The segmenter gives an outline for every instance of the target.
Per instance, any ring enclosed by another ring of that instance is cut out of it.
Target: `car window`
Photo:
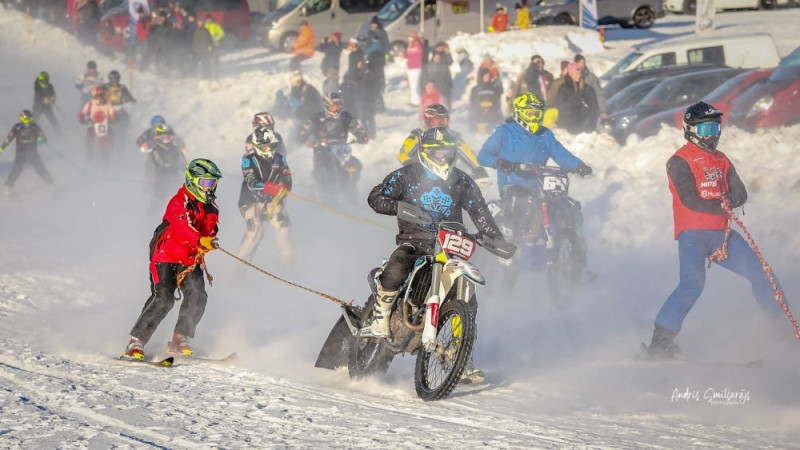
[[[332,0],[307,0],[305,6],[306,16],[310,16],[326,11],[330,9],[332,5]]]
[[[646,59],[636,67],[636,70],[647,70],[676,64],[676,52],[670,52],[654,55]]]
[[[425,0],[424,9],[424,17],[426,21],[435,17],[435,0]],[[419,24],[419,4],[416,4],[406,17],[406,24]]]
[[[776,69],[769,78],[770,82],[781,83],[789,82],[800,78],[800,48],[799,48],[786,57]]]
[[[724,51],[722,46],[713,46],[715,47],[710,47],[695,49],[691,49],[687,51],[687,59],[689,64],[695,64],[708,63],[718,65],[724,65],[725,63]]]
[[[745,72],[729,79],[715,88],[710,92],[702,97],[707,102],[712,104],[718,102],[744,82],[751,75],[749,72]]]
[[[383,6],[376,16],[381,22],[392,22],[401,16],[413,3],[409,0],[392,0]]]
[[[469,2],[467,1],[454,1],[453,3],[452,1],[451,12],[454,14],[461,14],[468,13],[469,11]]]
[[[373,13],[381,11],[383,7],[387,4],[387,0],[340,0],[340,5],[343,10],[349,13]]]

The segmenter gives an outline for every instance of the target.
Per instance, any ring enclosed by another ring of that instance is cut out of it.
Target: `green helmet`
[[[204,203],[214,200],[218,180],[222,177],[222,173],[214,162],[208,159],[199,158],[193,160],[187,165],[185,183],[186,190],[194,196],[198,200]]]
[[[49,73],[45,71],[41,71],[38,75],[37,79],[40,85],[46,86],[49,82]]]
[[[517,123],[530,133],[534,134],[538,131],[540,123],[543,119],[544,111],[546,107],[543,101],[535,95],[531,93],[523,93],[514,99],[512,117]]]

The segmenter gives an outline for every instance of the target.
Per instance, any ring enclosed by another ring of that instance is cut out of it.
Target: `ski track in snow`
[[[88,59],[97,59],[102,74],[125,63],[81,47],[71,36],[10,11],[0,13],[0,53],[6,62],[0,69],[0,86],[7,99],[0,107],[0,126],[7,127],[30,102],[30,85],[39,69],[49,70],[59,95],[63,134],[40,151],[59,184],[56,192],[46,191],[27,169],[12,198],[1,199],[0,258],[0,448],[272,448],[276,447],[465,448],[796,448],[800,415],[800,364],[784,318],[778,325],[762,320],[744,283],[716,269],[709,272],[708,289],[688,320],[679,343],[712,361],[744,361],[767,355],[762,367],[630,364],[637,342],[649,337],[652,319],[678,276],[664,163],[682,140],[682,133],[667,128],[645,141],[632,137],[624,147],[597,133],[572,136],[554,130],[566,146],[595,167],[595,177],[574,180],[571,195],[584,203],[591,268],[599,274],[578,307],[559,309],[540,299],[539,274],[516,288],[492,284],[498,271],[486,254],[476,257],[490,282],[482,294],[476,360],[487,372],[488,384],[457,388],[446,401],[425,404],[415,396],[409,358],[397,358],[385,380],[350,381],[346,373],[312,369],[313,360],[338,312],[334,306],[257,276],[212,253],[209,266],[217,277],[196,343],[201,352],[240,354],[235,365],[181,364],[166,370],[114,360],[147,294],[146,245],[159,218],[140,189],[144,159],[132,146],[123,146],[113,172],[84,165],[82,135],[72,122],[78,95],[71,85]],[[224,56],[222,81],[160,80],[154,73],[137,73],[128,141],[145,126],[151,114],[161,113],[186,139],[193,156],[212,156],[226,173],[219,190],[223,244],[233,250],[244,229],[236,204],[241,138],[249,132],[251,113],[271,107],[275,91],[286,88],[288,57],[249,47]],[[800,238],[786,224],[797,223],[800,200],[800,126],[750,133],[726,128],[721,142],[750,190],[745,220],[782,281],[791,302],[800,296],[800,284],[792,272],[800,261]],[[288,268],[276,264],[269,226],[256,262],[299,281],[347,298],[363,298],[365,273],[393,250],[393,234],[290,202],[298,261]],[[551,72],[587,39],[573,28],[551,27],[516,33],[453,38],[451,48],[465,47],[477,66],[484,51],[495,55],[507,86],[535,52],[543,55]],[[366,165],[360,186],[362,194],[396,165],[395,152],[409,127],[416,126],[417,112],[408,106],[401,64],[387,65],[387,113],[378,117],[379,139],[353,149]],[[717,14],[720,29],[773,32],[782,56],[800,44],[800,9]],[[685,33],[693,24],[680,16],[667,16],[649,31],[609,29],[606,51],[585,50],[591,67],[600,74],[636,44]],[[673,390],[711,388],[752,390],[753,402],[736,408],[670,402]],[[300,194],[309,195],[310,152],[292,149],[289,158]],[[321,85],[318,56],[303,65],[314,85]],[[174,311],[151,341],[148,353],[167,337]],[[394,226],[392,220],[375,216],[362,204],[347,211]],[[0,155],[0,176],[8,172],[11,149]],[[289,136],[291,124],[278,116],[278,131]],[[477,150],[485,137],[464,133]],[[482,186],[486,197],[496,197],[496,185]],[[455,128],[466,129],[464,119],[456,114]]]

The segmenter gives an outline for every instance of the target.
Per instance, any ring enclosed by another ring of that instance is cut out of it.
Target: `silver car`
[[[629,28],[634,26],[638,28],[648,28],[652,26],[656,19],[664,16],[662,0],[597,0],[598,20],[599,25],[605,25],[618,24],[624,28]],[[539,0],[534,6],[529,7],[532,24],[541,24],[572,25],[578,23],[579,17],[579,0]]]

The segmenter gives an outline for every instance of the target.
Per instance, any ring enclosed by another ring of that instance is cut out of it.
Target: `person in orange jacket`
[[[300,65],[302,61],[313,57],[315,51],[314,44],[314,36],[313,31],[307,21],[303,20],[300,24],[299,33],[293,44],[293,56],[290,62],[290,70],[300,70]]]
[[[488,31],[493,32],[504,32],[507,30],[508,22],[508,15],[507,11],[505,7],[499,3],[497,3],[495,12],[492,19],[492,23],[488,30]]]

